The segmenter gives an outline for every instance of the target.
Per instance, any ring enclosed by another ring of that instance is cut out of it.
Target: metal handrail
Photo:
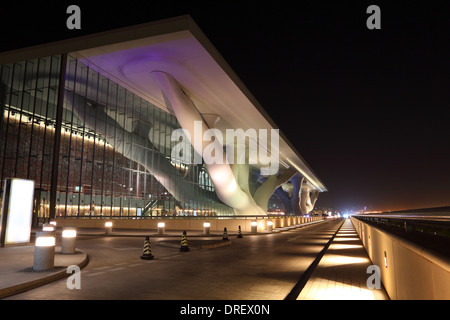
[[[410,232],[419,232],[435,236],[450,237],[450,216],[441,215],[443,216],[432,215],[428,216],[424,215],[389,215],[357,215],[353,217],[375,225],[382,226],[391,227],[399,231]]]

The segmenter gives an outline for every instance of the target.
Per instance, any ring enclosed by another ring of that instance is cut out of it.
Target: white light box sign
[[[1,223],[1,245],[21,244],[29,242],[31,229],[34,194],[34,182],[35,181],[15,178],[5,180],[5,187],[3,197],[3,201]]]

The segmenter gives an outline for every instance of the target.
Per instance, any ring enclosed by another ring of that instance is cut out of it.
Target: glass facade
[[[0,122],[1,141],[0,150],[1,191],[6,178],[15,177],[35,180],[35,217],[50,217],[52,192],[55,209],[55,217],[116,217],[202,215],[233,215],[233,210],[219,201],[204,165],[184,165],[171,162],[172,147],[179,141],[171,141],[172,131],[181,127],[174,116],[132,92],[80,61],[68,55],[66,60],[61,55],[14,63],[1,66],[0,106],[2,115]],[[61,68],[65,68],[64,83],[60,83]],[[63,117],[58,121],[58,110]],[[56,147],[54,141],[61,141]]]

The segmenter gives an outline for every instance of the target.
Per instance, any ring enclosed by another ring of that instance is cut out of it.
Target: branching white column
[[[296,214],[300,214],[301,212],[300,208],[301,188],[305,179],[304,177],[303,177],[298,173],[290,179],[291,184],[292,182],[293,188],[292,195],[290,199],[290,202],[292,213]]]
[[[65,102],[64,106],[84,123],[86,127],[97,132],[103,136],[109,144],[113,146],[114,150],[129,159],[138,163],[143,166],[179,201],[184,205],[193,208],[197,208],[207,203],[212,203],[225,212],[231,212],[230,208],[225,206],[215,199],[214,200],[205,195],[206,191],[192,186],[192,183],[183,178],[176,168],[169,162],[161,152],[157,151],[154,146],[148,138],[148,132],[149,128],[136,128],[134,133],[129,132],[123,128],[100,107],[91,107],[86,103],[86,99],[80,95],[66,90],[65,93]]]
[[[300,203],[300,209],[302,213],[303,214],[307,214],[313,210],[319,194],[319,190],[312,190],[308,183],[304,182],[303,182],[301,190]]]
[[[201,122],[202,128],[202,132],[205,132],[208,128],[192,101],[187,97],[176,80],[170,74],[160,71],[154,71],[150,73],[152,78],[157,82],[164,96],[167,107],[172,110],[182,128],[189,132],[191,138],[190,142],[198,154],[202,155],[206,146],[213,144],[220,144],[216,141],[204,141],[203,136],[200,143],[199,139],[196,141],[192,141],[195,132],[195,122]],[[220,200],[234,209],[237,215],[264,215],[267,213],[257,205],[251,196],[242,190],[239,186],[234,176],[232,168],[228,164],[206,163],[206,167],[213,183],[217,194]],[[224,153],[218,158],[226,159],[222,145],[217,145],[215,150]]]
[[[289,180],[296,172],[288,169],[278,175],[273,175],[269,176],[266,180],[256,191],[254,195],[255,202],[262,208],[266,208],[270,197],[278,187]]]

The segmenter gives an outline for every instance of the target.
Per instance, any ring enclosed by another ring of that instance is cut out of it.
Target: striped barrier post
[[[144,243],[143,253],[141,257],[141,259],[150,260],[154,258],[154,257],[151,252],[151,248],[150,243],[149,236],[146,236]]]
[[[182,239],[181,244],[180,251],[185,252],[186,252],[190,250],[188,245],[187,234],[186,236],[186,231],[183,231]]]

